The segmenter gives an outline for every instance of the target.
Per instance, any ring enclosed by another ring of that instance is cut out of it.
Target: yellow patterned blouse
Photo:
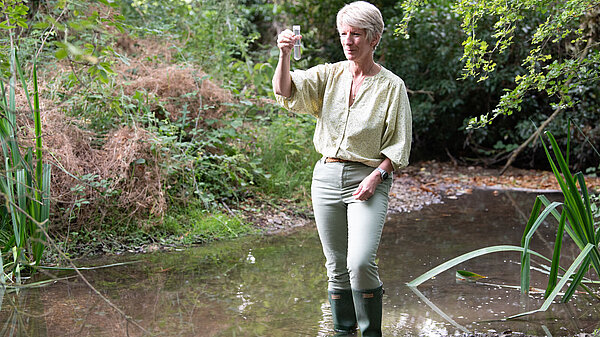
[[[288,98],[276,94],[276,100],[285,108],[296,113],[310,113],[318,119],[313,140],[317,152],[327,157],[333,157],[360,162],[372,167],[377,167],[386,156],[390,159],[395,170],[407,166],[410,152],[412,132],[412,123],[410,106],[404,82],[390,71],[382,67],[381,71],[374,76],[365,78],[352,105],[349,108],[349,99],[352,82],[352,76],[349,70],[350,61],[344,61],[332,64],[322,64],[306,70],[298,70],[291,72],[292,84],[292,95]]]

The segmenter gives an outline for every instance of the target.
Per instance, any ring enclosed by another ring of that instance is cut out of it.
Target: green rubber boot
[[[363,337],[382,337],[382,332],[381,328],[382,322],[382,303],[383,289],[381,285],[380,287],[368,290],[352,290],[355,307],[356,315],[359,328]]]
[[[355,314],[355,310],[353,300],[353,295],[351,290],[328,290],[328,296],[332,313],[334,326],[334,330],[337,332],[345,333],[349,334],[355,331],[357,326],[357,322]]]

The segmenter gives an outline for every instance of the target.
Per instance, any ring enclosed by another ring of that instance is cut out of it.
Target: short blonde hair
[[[346,5],[338,12],[336,22],[338,30],[343,25],[351,26],[356,28],[365,29],[367,40],[372,41],[375,37],[377,35],[381,36],[384,29],[384,22],[381,13],[377,7],[366,1],[357,1]]]

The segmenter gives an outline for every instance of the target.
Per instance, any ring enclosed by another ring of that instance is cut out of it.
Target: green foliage
[[[183,46],[179,51],[180,61],[200,64],[203,69],[208,70],[214,75],[221,75],[224,79],[231,73],[229,69],[230,64],[240,61],[245,62],[247,57],[250,44],[259,37],[243,11],[247,8],[239,5],[239,1],[193,0],[151,1],[130,0],[122,2],[123,11],[127,17],[128,21],[139,34],[165,34],[181,42]]]
[[[418,89],[419,94],[410,95],[413,112],[415,134],[415,154],[431,148],[445,149],[456,158],[482,162],[491,165],[505,160],[511,150],[525,141],[536,129],[532,123],[539,126],[559,107],[568,107],[559,100],[569,100],[571,107],[568,114],[560,114],[546,127],[560,139],[566,135],[564,125],[568,119],[576,120],[575,124],[584,129],[592,143],[597,141],[597,133],[593,126],[598,124],[600,117],[597,113],[598,104],[597,67],[592,67],[597,61],[597,47],[593,42],[588,50],[578,38],[582,33],[595,37],[594,9],[584,10],[569,21],[560,12],[570,4],[542,1],[502,2],[497,1],[410,0],[402,2],[397,8],[403,11],[390,18],[395,28],[395,37],[404,39],[384,40],[400,57],[384,59],[394,61],[389,66],[405,79],[409,89]],[[541,167],[546,163],[541,146],[538,142],[524,153],[517,165]],[[575,138],[573,144],[580,149],[572,164],[574,168],[581,169],[594,165],[589,147]],[[555,28],[570,34],[561,38],[542,28],[552,23],[557,15],[562,19]],[[491,121],[495,121],[495,128],[476,128]],[[543,30],[547,36],[544,41],[539,33],[534,40],[533,35]],[[541,55],[553,58],[544,62]],[[581,32],[572,27],[583,27]],[[520,111],[516,115],[509,111]]]
[[[0,79],[3,80],[11,76],[10,63],[10,55],[11,51],[14,47],[14,39],[10,39],[8,35],[15,35],[14,31],[18,28],[27,29],[28,27],[26,20],[26,16],[29,8],[21,1],[17,0],[1,0],[0,5],[2,18],[0,20],[5,20],[0,22],[0,37],[4,37],[0,41],[4,42],[0,46]]]
[[[112,68],[114,61],[120,56],[111,46],[115,39],[116,32],[123,32],[126,26],[124,22],[125,18],[117,12],[118,3],[114,1],[96,0],[92,1],[72,0],[68,1],[60,0],[49,0],[40,5],[39,10],[29,13],[30,23],[26,30],[22,31],[18,44],[20,48],[28,58],[37,57],[40,62],[49,62],[64,61],[68,62],[71,68],[73,78],[72,85],[64,89],[71,89],[77,85],[87,87],[97,82],[107,84],[115,74]]]
[[[452,11],[452,1],[439,0],[417,7],[411,18],[410,29],[402,36],[397,35],[384,37],[380,48],[385,60],[384,65],[403,78],[408,87],[413,115],[414,140],[413,147],[413,156],[434,156],[446,158],[447,153],[460,157],[476,157],[488,158],[502,154],[527,137],[515,131],[514,125],[519,121],[507,120],[492,129],[474,131],[465,129],[469,118],[482,111],[487,111],[498,102],[502,88],[521,67],[512,60],[521,54],[519,50],[513,50],[510,57],[505,55],[495,77],[485,82],[478,82],[472,78],[457,79],[463,65],[461,58],[462,51],[460,43],[463,37],[458,15]],[[388,18],[388,27],[394,27],[402,22],[405,17],[397,13]],[[531,109],[528,118],[545,111]],[[492,22],[484,21],[481,26],[490,26]],[[499,141],[506,146],[497,147]],[[530,21],[535,22],[536,18],[532,17]],[[409,37],[408,41],[401,37]],[[533,99],[531,104],[537,103]]]
[[[136,104],[128,104],[127,107],[135,107],[135,111],[130,111],[132,118],[137,121],[137,125],[154,134],[152,150],[158,158],[163,169],[166,189],[172,202],[176,203],[198,198],[203,201],[206,207],[225,199],[239,200],[245,194],[248,187],[254,183],[255,167],[253,163],[244,152],[240,144],[243,144],[245,136],[240,132],[243,122],[241,118],[230,118],[226,120],[202,120],[204,115],[201,110],[194,118],[187,117],[191,114],[184,105],[179,119],[171,121],[168,111],[151,110],[148,104],[150,95],[138,91],[134,96],[127,99]]]
[[[178,210],[166,216],[162,223],[157,230],[162,231],[167,235],[177,237],[180,244],[186,244],[203,243],[217,239],[227,239],[236,238],[253,231],[251,227],[236,217],[219,212],[213,212],[197,207],[186,207],[188,208]]]
[[[234,214],[224,213],[218,210],[207,210],[203,203],[192,203],[175,206],[159,221],[152,219],[147,220],[147,224],[140,226],[133,224],[123,224],[117,225],[107,222],[97,229],[72,231],[56,244],[70,256],[84,257],[102,254],[114,254],[134,251],[139,252],[151,250],[147,245],[154,245],[164,247],[178,247],[197,244],[201,244],[217,240],[238,238],[254,232],[253,226],[244,222]],[[55,252],[47,251],[45,259],[52,261],[60,260]]]
[[[544,92],[550,97],[558,97],[559,101],[553,104],[554,108],[573,108],[575,96],[570,92],[579,85],[592,86],[597,80],[597,64],[599,52],[592,36],[596,25],[585,25],[593,20],[593,15],[586,17],[589,12],[593,12],[597,4],[594,0],[581,1],[577,0],[554,2],[542,0],[514,1],[473,1],[461,0],[453,2],[453,11],[462,19],[461,27],[467,36],[463,43],[464,51],[462,59],[465,63],[462,78],[473,77],[481,81],[487,80],[500,63],[493,58],[507,53],[523,40],[518,38],[518,31],[531,23],[526,19],[536,12],[545,19],[532,29],[527,29],[528,41],[532,42],[527,48],[529,53],[520,61],[524,69],[514,77],[515,87],[508,90],[501,98],[491,116],[487,113],[471,120],[470,126],[474,127],[489,124],[500,115],[508,115],[521,110],[526,94],[532,91]],[[408,1],[403,6],[406,11],[405,17],[396,30],[396,34],[406,34],[408,24],[419,7],[429,2],[425,1]],[[491,34],[483,33],[482,27],[489,18],[493,18],[493,26],[487,28]],[[580,76],[581,69],[585,69],[585,77]]]

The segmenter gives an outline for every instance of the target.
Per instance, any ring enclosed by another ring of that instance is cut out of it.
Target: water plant
[[[8,1],[3,3],[2,13],[7,19],[0,27],[7,32],[9,46],[5,55],[9,66],[0,73],[0,149],[2,162],[0,172],[0,195],[3,199],[0,209],[0,283],[4,286],[10,282],[22,283],[21,272],[39,266],[44,250],[50,210],[50,188],[51,166],[44,163],[42,151],[42,130],[36,60],[34,56],[31,78],[27,78],[19,61],[17,39],[17,29],[27,29],[26,16],[28,9],[22,2]],[[26,100],[26,105],[31,113],[34,125],[32,139],[34,144],[27,144],[25,128],[18,125],[17,98],[22,93]],[[20,93],[17,89],[19,83],[21,87]],[[28,89],[31,84],[32,90]],[[7,89],[5,83],[9,84]]]
[[[551,202],[543,195],[537,196],[523,234],[520,246],[512,246],[508,245],[487,247],[461,255],[434,268],[407,284],[411,287],[416,287],[436,275],[472,258],[486,254],[496,252],[519,251],[521,255],[521,271],[520,288],[522,293],[527,294],[530,288],[530,262],[532,254],[545,260],[550,264],[548,280],[544,296],[545,300],[539,309],[513,315],[507,318],[515,318],[547,310],[563,288],[568,286],[561,298],[561,302],[565,303],[569,301],[579,286],[593,296],[598,297],[587,284],[600,284],[599,280],[592,280],[584,277],[589,270],[594,268],[596,275],[600,275],[600,226],[595,220],[589,192],[586,186],[583,174],[579,172],[573,175],[570,171],[568,163],[570,139],[567,139],[567,149],[564,157],[555,138],[550,132],[546,132],[555,159],[553,159],[547,145],[541,140],[553,172],[559,184],[564,198],[564,202]],[[551,214],[558,222],[556,237],[552,258],[548,258],[528,248],[533,235],[540,225]],[[561,268],[559,264],[563,245],[563,238],[565,231],[581,251],[567,270]],[[542,204],[545,208],[542,212]],[[562,270],[562,276],[558,275]]]
[[[42,132],[38,89],[37,84],[37,69],[34,63],[32,74],[33,92],[28,91],[27,82],[17,56],[16,48],[12,48],[10,53],[11,75],[7,92],[3,82],[0,82],[0,89],[2,93],[0,100],[0,142],[4,167],[0,175],[0,193],[4,199],[4,204],[0,211],[0,217],[4,226],[3,231],[12,230],[12,235],[3,235],[2,254],[10,253],[14,257],[3,265],[3,274],[14,276],[16,281],[20,283],[20,272],[24,266],[38,265],[43,254],[45,237],[43,233],[47,228],[49,215],[51,166],[43,163],[42,148]],[[17,138],[16,87],[17,79],[20,80],[29,108],[33,112],[35,148],[29,147],[22,150],[23,146]]]

